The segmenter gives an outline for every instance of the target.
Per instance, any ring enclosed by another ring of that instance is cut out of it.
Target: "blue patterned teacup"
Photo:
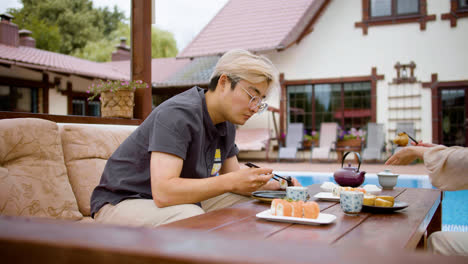
[[[291,186],[286,188],[286,196],[288,199],[297,200],[307,201],[308,197],[308,189],[307,187],[297,186]]]
[[[340,205],[345,214],[353,215],[357,215],[361,210],[362,209],[364,193],[356,191],[341,191],[340,194]]]

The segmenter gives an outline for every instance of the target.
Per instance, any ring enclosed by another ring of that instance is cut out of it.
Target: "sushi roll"
[[[291,217],[293,212],[293,208],[292,203],[289,202],[284,200],[280,200],[282,201],[278,201],[276,205],[276,215],[279,216],[287,216]]]
[[[292,215],[293,217],[297,217],[302,218],[303,216],[303,206],[304,202],[301,200],[297,201],[291,202],[293,209]]]
[[[280,189],[286,189],[288,187],[288,183],[287,181],[283,179],[279,179]]]
[[[273,199],[271,203],[271,207],[270,209],[271,215],[277,215],[276,212],[276,208],[279,203],[284,202],[284,200],[280,199]]]
[[[317,219],[319,215],[320,211],[319,205],[315,202],[313,201],[309,201],[303,204],[303,214],[304,218]]]

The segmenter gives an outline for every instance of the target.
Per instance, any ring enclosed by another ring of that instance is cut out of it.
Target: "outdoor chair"
[[[363,151],[362,156],[363,160],[382,160],[382,151],[385,145],[385,140],[384,125],[376,123],[368,123],[367,128],[366,142],[366,146]]]
[[[237,129],[236,132],[235,142],[240,152],[258,152],[265,151],[265,158],[267,162],[269,160],[270,142],[275,138],[271,138],[270,129],[266,128],[254,128],[252,129]]]
[[[288,128],[286,136],[286,143],[284,147],[279,147],[278,158],[278,162],[282,159],[297,159],[297,153],[299,148],[301,148],[303,139],[304,128],[303,127],[303,123],[289,123]]]
[[[331,150],[335,148],[335,146],[337,135],[338,124],[334,122],[328,123],[321,123],[320,129],[319,140],[319,147],[312,146],[311,160],[314,159],[324,159],[329,160]]]

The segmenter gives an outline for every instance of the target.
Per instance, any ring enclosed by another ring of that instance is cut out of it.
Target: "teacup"
[[[288,186],[290,187],[286,187],[286,196],[288,199],[297,200],[307,201],[308,197],[308,189],[307,187],[297,186]]]
[[[356,191],[341,191],[340,194],[340,205],[345,214],[352,215],[356,215],[361,211],[363,203],[364,193]]]

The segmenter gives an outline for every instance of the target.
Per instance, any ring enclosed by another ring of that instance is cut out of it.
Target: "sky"
[[[177,43],[178,50],[182,51],[189,43],[219,11],[229,0],[155,0],[156,9],[155,24],[158,28],[172,32]],[[131,0],[92,0],[94,7],[108,7],[113,10],[113,6],[117,5],[120,10],[124,11],[126,17],[130,18],[130,10]],[[5,12],[7,8],[19,8],[23,6],[19,0],[1,0],[0,7],[0,14]]]

